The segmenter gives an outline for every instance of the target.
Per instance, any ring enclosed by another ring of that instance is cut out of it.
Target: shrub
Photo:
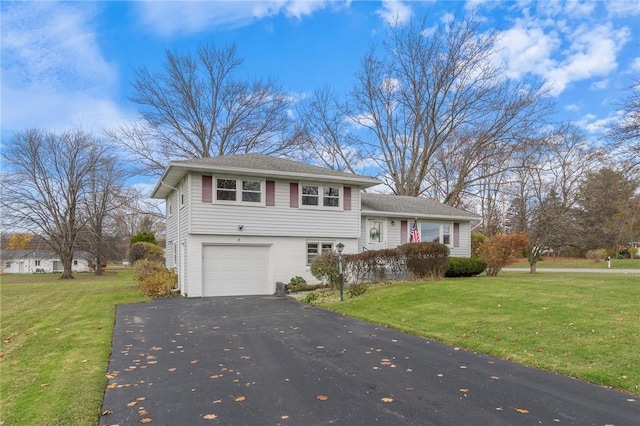
[[[345,291],[347,297],[352,298],[358,297],[366,292],[368,288],[365,284],[354,284],[349,286],[345,289]]]
[[[402,245],[397,248],[399,254],[403,257],[407,270],[414,276],[419,279],[438,279],[443,277],[448,267],[448,260],[449,250],[447,246],[439,243],[425,242],[420,243],[410,243]]]
[[[148,259],[139,259],[133,267],[133,272],[134,278],[142,292],[146,295],[152,297],[160,297],[167,296],[172,294],[171,290],[177,285],[177,276],[175,272],[166,268],[162,263]]]
[[[514,258],[516,254],[520,254],[528,245],[528,237],[522,233],[516,233],[512,234],[501,234],[495,235],[489,238],[479,246],[479,252],[482,258],[486,259],[487,265],[486,272],[488,276],[497,276],[503,267],[509,264]]]
[[[157,243],[155,237],[152,232],[145,231],[141,231],[132,236],[132,237],[130,241],[130,246],[132,246],[136,243],[141,242],[145,242],[157,245]]]
[[[298,276],[295,276],[290,279],[289,285],[295,285],[306,284],[306,280],[302,277]]]
[[[315,284],[311,285],[307,284],[290,284],[288,285],[287,286],[287,292],[289,293],[294,292],[303,292],[326,288],[329,286],[325,284]]]
[[[586,256],[587,259],[593,260],[596,262],[605,260],[607,256],[607,253],[605,249],[593,249],[595,250],[591,250],[587,251]]]
[[[479,255],[478,250],[480,246],[483,243],[487,240],[487,237],[483,234],[481,232],[473,231],[471,234],[471,251],[474,256]]]
[[[333,251],[326,251],[317,256],[312,262],[311,267],[311,272],[314,277],[328,284],[332,288],[336,288],[340,281],[338,261],[338,254]],[[345,259],[343,259],[343,270],[345,267]]]
[[[164,264],[165,260],[164,255],[164,250],[156,245],[151,243],[145,242],[139,242],[133,244],[130,248],[130,264],[133,265],[140,259],[146,259],[154,261],[160,263]]]
[[[318,299],[318,294],[315,292],[310,292],[306,294],[299,299],[301,302],[311,304]]]
[[[449,258],[449,266],[445,274],[446,277],[468,277],[478,275],[485,271],[487,263],[484,259],[474,256],[475,257],[467,258],[453,257]]]

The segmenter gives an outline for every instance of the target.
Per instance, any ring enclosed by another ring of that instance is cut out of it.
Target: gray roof
[[[479,220],[481,217],[473,213],[443,204],[427,198],[393,195],[369,193],[362,193],[361,204],[361,209],[363,213],[376,214],[381,214],[392,217],[400,217],[421,218],[425,219],[432,218],[448,218],[462,220]]]
[[[381,182],[371,177],[335,170],[291,160],[254,153],[236,155],[202,158],[171,162],[152,192],[152,198],[164,199],[169,195],[171,188],[176,186],[189,171],[198,171],[207,173],[224,173],[277,178],[307,179],[317,181],[340,182],[347,184],[356,184],[363,188],[373,187]]]

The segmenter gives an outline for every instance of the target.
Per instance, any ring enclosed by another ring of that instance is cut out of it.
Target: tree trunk
[[[535,274],[537,271],[536,272],[536,267],[537,261],[535,260],[531,260],[529,261],[530,267],[530,272],[531,274]]]

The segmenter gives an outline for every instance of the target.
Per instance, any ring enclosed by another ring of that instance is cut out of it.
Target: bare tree
[[[2,176],[2,191],[3,225],[10,229],[27,231],[41,236],[59,256],[63,267],[62,278],[73,278],[71,266],[79,235],[85,224],[86,217],[81,215],[82,201],[86,194],[88,180],[95,169],[103,152],[91,136],[80,130],[65,132],[59,135],[50,133],[46,134],[35,128],[15,135],[2,153],[2,158],[5,169]]]
[[[628,170],[637,170],[640,165],[640,80],[637,80],[629,89],[629,93],[622,106],[622,119],[615,124],[610,130],[609,134],[612,138],[613,142],[612,149],[625,157],[628,163]]]
[[[85,195],[82,200],[82,209],[85,216],[86,242],[89,251],[93,254],[95,262],[95,275],[102,275],[102,265],[105,253],[105,225],[110,214],[124,204],[132,202],[124,196],[123,187],[126,176],[125,170],[121,167],[116,156],[111,155],[105,152],[92,170],[90,170],[87,179]]]
[[[546,91],[539,85],[515,85],[505,78],[500,68],[493,65],[498,33],[481,33],[478,28],[479,22],[473,18],[439,27],[429,36],[425,31],[425,21],[412,22],[406,26],[394,26],[389,44],[385,44],[383,55],[377,55],[373,48],[364,56],[352,96],[350,115],[352,120],[369,131],[375,142],[370,142],[369,156],[378,160],[386,184],[394,193],[413,196],[438,194],[444,203],[457,204],[470,185],[476,184],[484,178],[483,172],[500,173],[500,168],[486,166],[494,163],[498,154],[515,151],[523,135],[535,135],[549,107],[543,96]]]
[[[235,77],[243,61],[237,54],[235,46],[219,48],[213,45],[201,45],[196,54],[183,54],[167,50],[164,71],[153,75],[145,66],[137,70],[131,100],[140,106],[139,123],[106,132],[108,136],[126,147],[137,157],[145,172],[153,174],[162,171],[170,160],[198,158],[252,152],[259,152],[273,155],[287,153],[298,139],[288,115],[290,98],[274,80],[243,80]]]

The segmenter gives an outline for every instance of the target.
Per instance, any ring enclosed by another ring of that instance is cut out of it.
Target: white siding
[[[342,208],[306,208],[302,207],[294,208],[290,207],[290,181],[282,180],[275,182],[275,206],[255,206],[244,204],[233,205],[218,203],[202,203],[202,175],[194,173],[192,181],[192,214],[191,233],[199,234],[269,236],[290,236],[323,238],[336,237],[357,238],[360,218],[359,205],[359,187],[353,187],[351,192],[353,210],[346,210]],[[243,226],[242,232],[237,228]]]

